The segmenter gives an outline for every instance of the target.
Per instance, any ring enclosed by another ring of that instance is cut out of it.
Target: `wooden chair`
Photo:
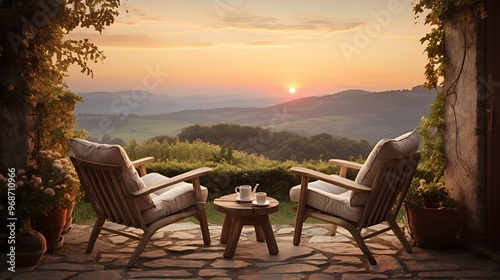
[[[147,244],[155,232],[163,227],[188,217],[194,216],[199,220],[204,244],[209,245],[211,241],[205,211],[205,204],[208,197],[208,190],[200,184],[200,177],[211,173],[211,168],[203,167],[170,178],[156,173],[146,174],[145,164],[153,161],[152,157],[131,162],[123,149],[117,145],[98,144],[79,139],[71,139],[72,150],[76,156],[70,157],[77,172],[83,188],[97,215],[97,219],[90,236],[86,252],[91,253],[101,230],[104,230],[135,239],[141,240],[130,257],[127,267],[133,267],[136,263]],[[143,235],[138,235],[130,232],[108,228],[104,226],[106,220],[119,224],[143,230]],[[140,171],[138,174],[136,168]]]
[[[364,240],[389,230],[393,231],[407,252],[413,252],[411,247],[395,220],[412,179],[421,155],[417,152],[419,138],[417,132],[413,131],[394,139],[380,141],[371,152],[364,164],[340,160],[330,160],[330,162],[341,166],[339,175],[330,175],[301,167],[292,167],[290,171],[301,176],[301,184],[292,188],[290,192],[291,200],[298,202],[293,245],[300,245],[303,224],[309,216],[320,220],[332,223],[332,236],[336,231],[336,227],[341,226],[348,230],[371,265],[376,265],[377,263]],[[384,222],[388,223],[386,227],[368,234],[362,230]],[[345,178],[348,168],[359,169],[356,180],[352,180]]]

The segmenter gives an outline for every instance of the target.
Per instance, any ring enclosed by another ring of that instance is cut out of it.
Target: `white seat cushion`
[[[364,207],[354,207],[350,205],[350,201],[351,191],[345,189],[341,187],[321,181],[315,181],[308,184],[308,192],[307,205],[319,210],[354,222],[358,222],[361,216]],[[298,201],[300,196],[300,185],[290,188],[290,197],[292,201]]]
[[[108,164],[124,166],[123,172],[123,176],[126,186],[132,192],[142,189],[146,186],[140,177],[138,173],[122,147],[118,145],[99,144],[81,139],[73,138],[71,141],[71,148],[76,157],[84,160],[106,164]],[[155,205],[149,195],[136,199],[139,209],[142,211],[155,207]]]
[[[142,213],[144,220],[147,224],[151,223],[161,218],[187,208],[196,204],[192,184],[183,182],[159,190],[151,194],[152,201],[156,207],[147,210]],[[159,184],[169,178],[157,173],[151,173],[141,177],[147,187],[158,184]],[[202,186],[201,191],[203,200],[207,202],[208,196],[208,189]]]
[[[383,139],[378,142],[369,155],[367,159],[358,173],[355,182],[366,186],[371,187],[375,179],[377,172],[387,161],[411,156],[417,152],[419,144],[419,136],[416,130],[404,134],[394,139]],[[369,194],[365,193],[362,194],[353,192],[351,195],[351,206],[364,206],[368,198]]]

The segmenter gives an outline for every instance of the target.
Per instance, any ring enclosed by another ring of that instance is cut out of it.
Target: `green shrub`
[[[258,182],[260,191],[265,191],[270,196],[283,201],[289,200],[289,189],[294,186],[300,184],[300,178],[289,171],[292,166],[302,166],[330,174],[338,172],[338,167],[334,166],[323,160],[312,161],[305,161],[301,164],[293,160],[283,162],[269,159],[261,155],[250,154],[203,142],[199,140],[192,143],[176,140],[173,144],[167,141],[159,142],[153,139],[140,144],[132,141],[125,148],[129,156],[134,159],[150,156],[155,156],[155,162],[147,166],[147,172],[155,172],[170,177],[204,166],[211,167],[214,171],[209,175],[201,178],[201,183],[209,189],[209,200],[234,192],[234,187],[245,184],[255,186]]]
[[[289,198],[289,191],[291,187],[300,184],[300,177],[291,173],[290,168],[294,166],[302,166],[307,167],[330,174],[338,172],[338,167],[331,165],[324,161],[318,162],[305,162],[302,164],[293,161],[281,162],[276,161],[242,164],[234,165],[226,163],[202,162],[196,163],[180,162],[176,160],[171,160],[167,162],[153,163],[147,166],[148,173],[155,172],[170,177],[204,166],[212,167],[213,172],[207,176],[201,177],[201,184],[209,189],[209,201],[226,194],[233,193],[236,186],[245,184],[255,186],[258,182],[259,186],[258,191],[264,191],[270,196],[286,202]]]

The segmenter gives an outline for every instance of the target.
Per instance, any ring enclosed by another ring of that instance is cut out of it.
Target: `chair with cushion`
[[[135,161],[130,161],[123,148],[118,145],[99,144],[80,139],[71,139],[71,149],[74,154],[71,158],[77,172],[86,196],[92,204],[97,216],[87,247],[87,254],[92,251],[101,230],[105,230],[131,238],[140,240],[126,267],[133,267],[139,258],[150,239],[156,231],[165,226],[188,217],[195,216],[199,221],[205,246],[210,244],[210,238],[205,211],[205,206],[208,196],[208,190],[200,184],[200,177],[210,173],[211,169],[207,167],[199,168],[170,178],[157,173],[146,174],[145,164],[152,162],[152,157],[142,159]],[[125,231],[108,228],[104,226],[106,220],[119,224],[144,230],[142,236]]]
[[[332,224],[332,236],[336,231],[336,226],[341,226],[348,230],[355,240],[359,247],[371,264],[375,265],[376,261],[366,244],[364,240],[391,229],[400,241],[407,252],[412,252],[411,247],[395,220],[414,174],[420,157],[418,152],[419,140],[419,134],[414,130],[394,139],[381,139],[372,150],[364,164],[341,160],[333,159],[328,162],[341,166],[339,175],[330,175],[301,167],[292,167],[290,171],[301,176],[301,184],[290,189],[290,200],[298,202],[293,245],[300,245],[303,224],[309,216]],[[388,226],[368,234],[363,229],[385,222]],[[345,178],[348,167],[359,171],[354,181]]]

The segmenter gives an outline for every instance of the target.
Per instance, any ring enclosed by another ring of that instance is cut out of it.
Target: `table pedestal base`
[[[224,224],[223,224],[220,242],[227,245],[224,254],[224,258],[233,258],[241,232],[244,225],[253,225],[255,229],[257,242],[266,242],[270,255],[275,255],[279,252],[278,248],[268,215],[234,215],[226,214],[224,220]]]

